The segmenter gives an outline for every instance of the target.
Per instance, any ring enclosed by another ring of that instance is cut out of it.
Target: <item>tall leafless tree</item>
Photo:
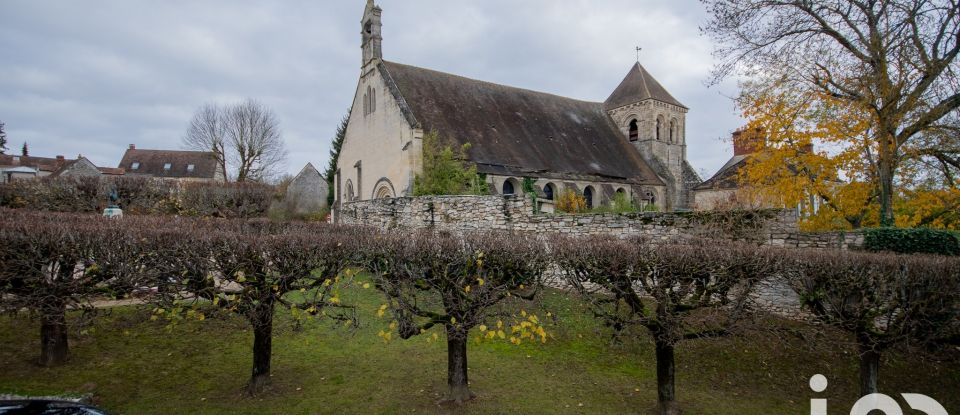
[[[213,152],[224,174],[238,182],[255,181],[271,181],[283,172],[287,154],[276,115],[268,107],[256,100],[249,99],[241,103],[225,107],[214,104],[206,104],[196,112],[183,139],[185,147],[196,150]]]
[[[717,42],[715,54],[720,60],[713,77],[715,82],[737,72],[748,75],[777,75],[810,89],[850,103],[854,107],[867,111],[871,119],[869,135],[878,150],[875,166],[880,184],[881,221],[885,224],[893,224],[894,174],[900,160],[900,147],[919,134],[936,126],[941,119],[960,108],[960,99],[957,56],[960,51],[960,3],[953,0],[702,0],[711,18],[702,30]]]

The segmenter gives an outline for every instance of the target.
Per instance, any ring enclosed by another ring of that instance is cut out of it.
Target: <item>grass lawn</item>
[[[560,293],[547,293],[542,306],[554,314],[557,324],[550,329],[555,338],[545,344],[471,343],[469,347],[470,378],[478,399],[455,410],[435,403],[445,391],[446,353],[444,341],[428,343],[424,336],[386,343],[375,335],[389,323],[374,316],[381,299],[372,289],[352,294],[362,307],[362,328],[351,332],[322,321],[309,321],[297,332],[287,312],[278,312],[274,343],[272,388],[255,399],[241,395],[250,370],[252,331],[239,317],[221,316],[183,323],[168,331],[162,322],[149,321],[150,310],[126,307],[104,312],[84,336],[71,329],[72,362],[63,367],[45,370],[31,363],[38,356],[39,324],[26,318],[0,317],[0,393],[36,394],[93,393],[97,404],[118,414],[319,414],[467,413],[474,414],[655,413],[656,391],[653,343],[645,336],[611,345],[609,334],[600,330],[579,302]],[[763,333],[743,338],[699,340],[682,343],[677,347],[677,394],[687,414],[809,414],[809,398],[830,398],[830,414],[848,414],[856,393],[857,359],[853,348],[841,343],[842,336],[831,334],[816,341],[826,350],[812,351],[796,338],[781,340]],[[925,393],[943,403],[951,413],[960,413],[960,351],[954,351],[945,362],[933,362],[900,352],[887,354],[881,369],[880,389],[892,395],[904,392]],[[815,396],[808,387],[809,377],[820,372],[831,382],[826,392]]]

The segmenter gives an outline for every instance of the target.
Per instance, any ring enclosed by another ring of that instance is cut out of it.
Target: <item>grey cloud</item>
[[[129,142],[144,148],[176,148],[194,110],[206,102],[230,102],[253,96],[273,108],[281,121],[290,153],[288,171],[295,174],[308,160],[319,166],[326,164],[329,141],[353,97],[360,62],[359,33],[363,1],[308,1],[263,2],[222,0],[161,2],[122,0],[83,2],[45,0],[6,0],[0,20],[0,118],[6,123],[12,149],[28,140],[35,155],[86,155],[99,165],[114,166]],[[696,168],[714,172],[730,155],[729,143],[718,141],[741,124],[729,100],[720,94],[735,95],[735,85],[727,84],[709,89],[703,85],[711,65],[710,44],[697,31],[705,16],[697,0],[510,1],[379,0],[384,10],[384,54],[387,59],[500,83],[589,100],[605,100],[635,60],[634,45],[643,46],[642,63],[680,100],[692,109],[688,116],[689,158]]]

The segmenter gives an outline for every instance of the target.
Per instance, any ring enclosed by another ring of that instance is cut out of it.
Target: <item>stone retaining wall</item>
[[[336,222],[374,226],[385,229],[404,228],[408,229],[431,228],[461,231],[474,230],[504,230],[539,233],[554,233],[576,235],[611,235],[619,237],[643,236],[655,240],[672,240],[686,237],[726,235],[732,239],[747,239],[769,244],[782,246],[792,244],[790,236],[798,234],[795,211],[787,210],[769,210],[734,212],[676,212],[666,213],[652,212],[621,214],[534,214],[532,202],[525,197],[481,196],[434,196],[428,197],[384,199],[346,203],[336,213]]]
[[[802,248],[843,249],[857,249],[863,246],[863,232],[802,233],[798,230],[796,213],[792,210],[766,210],[742,212],[674,212],[668,213],[650,212],[630,214],[584,214],[578,215],[534,213],[531,200],[523,197],[497,196],[433,196],[427,197],[385,199],[345,203],[336,214],[335,219],[338,223],[374,226],[386,229],[406,229],[433,228],[457,231],[482,230],[505,230],[540,233],[554,233],[574,235],[596,235],[603,234],[621,237],[644,236],[653,241],[672,241],[685,238],[704,236],[754,241],[772,246]],[[790,318],[801,319],[810,317],[801,307],[800,299],[782,279],[771,277],[759,284],[753,299],[759,307],[775,314]]]

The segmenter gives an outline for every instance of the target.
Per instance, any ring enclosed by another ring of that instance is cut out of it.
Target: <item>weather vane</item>
[[[641,47],[637,46],[636,48],[637,58],[637,62],[639,62],[640,53],[642,49]]]

